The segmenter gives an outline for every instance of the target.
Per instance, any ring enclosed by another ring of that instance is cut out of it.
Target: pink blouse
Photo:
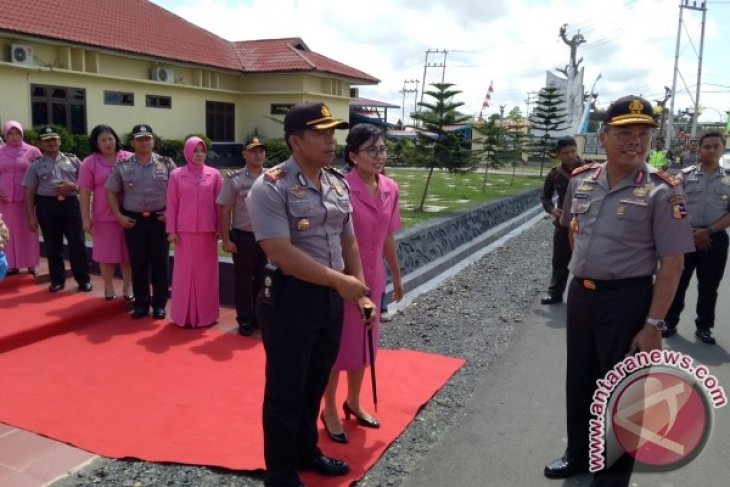
[[[80,169],[77,183],[80,188],[88,189],[92,191],[92,220],[96,222],[115,222],[116,219],[108,204],[105,184],[115,165],[98,153],[94,153],[85,158]],[[123,161],[130,157],[132,153],[125,151],[119,151],[117,154],[117,161]]]
[[[189,164],[172,171],[168,185],[166,211],[166,233],[202,233],[218,231],[218,207],[215,202],[222,186],[222,178],[217,169],[206,166],[196,167]]]
[[[22,179],[31,161],[42,155],[39,149],[24,142],[19,146],[15,146],[8,144],[0,145],[0,192],[8,202],[24,202],[25,190],[21,185]]]

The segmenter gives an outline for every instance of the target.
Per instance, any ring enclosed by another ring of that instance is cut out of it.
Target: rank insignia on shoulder
[[[685,174],[689,174],[690,173],[696,169],[696,166],[692,165],[682,169],[681,172]]]
[[[281,178],[285,175],[285,171],[281,168],[279,167],[275,167],[265,172],[265,178],[271,181],[276,181]]]
[[[724,185],[730,185],[730,177],[726,176],[721,179],[721,183]]]
[[[678,186],[681,182],[680,178],[668,176],[666,173],[662,172],[654,172],[652,174],[660,179],[671,187],[673,187]]]
[[[678,202],[673,205],[672,208],[672,215],[674,219],[680,219],[680,220],[685,218],[687,214],[685,203],[682,201],[683,202]]]
[[[598,166],[596,164],[592,163],[587,163],[575,169],[571,174],[571,176],[574,176],[582,173],[588,170],[593,169]]]
[[[234,177],[240,174],[245,170],[243,169],[230,169],[225,171],[224,176],[225,178],[229,179]]]
[[[325,170],[326,171],[340,178],[344,179],[344,174],[337,169],[333,167],[328,166],[324,168]]]

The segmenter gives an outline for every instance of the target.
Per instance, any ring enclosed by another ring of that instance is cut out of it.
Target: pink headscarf
[[[22,139],[23,134],[23,130],[22,125],[18,122],[14,120],[10,120],[5,123],[5,124],[3,128],[3,136],[7,137],[8,132],[12,129],[14,128],[18,130],[19,130]]]
[[[192,161],[193,153],[199,144],[202,144],[207,153],[208,148],[204,141],[200,138],[196,136],[190,136],[186,141],[184,145],[184,155],[188,165],[192,166],[197,167]]]

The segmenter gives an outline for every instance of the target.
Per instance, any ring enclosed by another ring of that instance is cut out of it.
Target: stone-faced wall
[[[539,204],[540,188],[458,211],[447,216],[429,220],[403,230],[396,235],[399,259],[403,276],[408,274],[442,257],[483,234],[494,227],[522,214]]]

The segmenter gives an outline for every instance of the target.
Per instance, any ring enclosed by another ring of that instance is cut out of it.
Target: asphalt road
[[[565,305],[541,306],[537,297],[523,323],[515,324],[510,344],[499,360],[483,372],[483,378],[464,414],[432,451],[406,486],[492,486],[509,487],[556,486],[589,486],[590,475],[582,475],[566,480],[548,480],[541,474],[545,464],[561,455],[566,445],[564,384],[565,380]],[[681,469],[662,473],[634,472],[631,485],[643,487],[696,487],[726,485],[730,474],[730,406],[714,410],[714,425],[709,441],[698,457]],[[682,316],[678,334],[664,341],[664,346],[690,355],[698,362],[706,365],[730,395],[730,272],[726,272],[726,277],[720,289],[715,332],[718,344],[711,346],[697,341],[694,336],[694,304],[696,300],[696,282],[692,282],[687,293],[687,306]]]

